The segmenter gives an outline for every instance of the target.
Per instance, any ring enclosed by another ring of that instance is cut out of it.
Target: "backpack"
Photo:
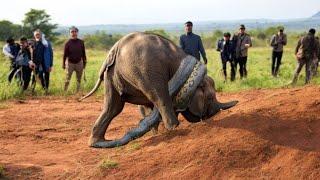
[[[16,58],[16,64],[20,66],[28,66],[29,64],[29,58],[27,54],[22,50],[20,51],[19,52]]]

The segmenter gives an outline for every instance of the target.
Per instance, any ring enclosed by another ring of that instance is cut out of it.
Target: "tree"
[[[4,41],[5,40],[9,37],[18,38],[22,35],[22,27],[19,25],[14,24],[11,22],[6,20],[2,20],[1,22],[0,20],[0,41]]]
[[[25,36],[29,38],[33,36],[33,31],[37,30],[35,29],[40,29],[46,36],[49,39],[53,41],[54,40],[55,40],[58,33],[54,32],[58,25],[50,23],[51,19],[50,15],[47,14],[45,10],[41,10],[31,9],[30,11],[25,14],[25,17],[23,21],[23,33]]]

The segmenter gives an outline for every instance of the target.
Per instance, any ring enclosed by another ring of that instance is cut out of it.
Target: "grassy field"
[[[277,79],[271,76],[271,49],[268,47],[258,47],[256,48],[252,47],[249,52],[249,56],[247,65],[248,73],[248,78],[243,80],[239,80],[239,74],[237,71],[237,79],[234,83],[229,81],[226,83],[223,82],[223,76],[221,70],[222,68],[219,53],[212,49],[207,49],[208,59],[208,74],[213,77],[216,83],[216,89],[221,92],[235,92],[255,88],[276,88],[285,86],[291,81],[296,64],[293,51],[294,47],[287,47],[284,54],[283,63],[280,69],[280,75]],[[9,71],[9,60],[2,55],[0,55],[0,99],[1,101],[14,98],[24,98],[28,96],[45,96],[43,91],[38,84],[34,95],[29,91],[22,93],[17,83],[8,84],[7,79],[7,75]],[[54,50],[54,68],[51,76],[49,95],[66,96],[71,95],[75,93],[75,74],[73,75],[71,85],[69,90],[66,94],[63,90],[64,85],[65,73],[62,68],[62,51],[59,47]],[[86,73],[87,81],[82,83],[82,93],[88,92],[93,87],[98,76],[97,75],[100,67],[107,54],[105,51],[99,50],[87,50],[88,62]],[[303,85],[305,72],[303,71],[297,85]],[[320,84],[320,78],[317,77],[312,80],[312,84]],[[230,73],[230,67],[228,64],[228,76]],[[102,95],[101,87],[98,95]]]

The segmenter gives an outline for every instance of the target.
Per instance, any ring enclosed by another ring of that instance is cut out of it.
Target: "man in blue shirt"
[[[180,46],[184,51],[187,54],[193,56],[199,60],[200,60],[200,52],[205,64],[207,64],[207,60],[206,55],[202,42],[201,37],[197,35],[192,32],[193,24],[193,23],[189,21],[185,23],[185,28],[186,34],[181,35],[180,38]]]

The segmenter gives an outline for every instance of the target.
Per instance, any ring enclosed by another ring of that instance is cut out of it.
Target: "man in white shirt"
[[[6,43],[3,48],[3,54],[9,58],[11,62],[10,68],[10,72],[8,78],[8,80],[10,83],[14,75],[18,69],[18,66],[16,65],[16,61],[15,61],[17,56],[20,49],[20,45],[16,43],[12,37],[11,37],[6,40]]]

